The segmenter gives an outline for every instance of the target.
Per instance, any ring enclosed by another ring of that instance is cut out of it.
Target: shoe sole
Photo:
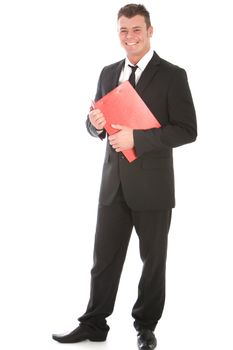
[[[88,336],[78,339],[79,340],[68,341],[61,339],[60,339],[55,336],[51,337],[56,341],[60,342],[61,343],[77,343],[88,340],[94,342],[102,342],[106,341],[106,337],[88,337]]]
[[[107,339],[106,335],[105,337],[88,337],[88,341],[89,340],[93,342],[102,342],[106,341],[106,337]]]

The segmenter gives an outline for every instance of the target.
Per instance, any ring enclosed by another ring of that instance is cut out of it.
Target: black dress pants
[[[140,254],[143,265],[142,273],[138,289],[138,297],[132,309],[132,315],[135,320],[134,325],[137,330],[144,328],[154,330],[158,321],[162,315],[165,299],[165,278],[167,247],[167,239],[171,218],[171,209],[158,211],[134,211],[130,209],[126,203],[120,186],[114,201],[108,206],[99,205],[94,250],[94,263],[91,273],[91,289],[89,302],[85,314],[78,319],[81,323],[91,325],[96,328],[105,331],[109,330],[106,319],[113,311],[115,301],[121,274],[127,251],[128,245],[133,227],[134,227],[139,239],[140,249]]]

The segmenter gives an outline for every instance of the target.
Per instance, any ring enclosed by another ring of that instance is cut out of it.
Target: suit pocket
[[[173,167],[173,163],[171,158],[169,157],[152,157],[148,159],[143,159],[142,161],[142,165],[141,165],[143,169],[158,169],[171,168]]]

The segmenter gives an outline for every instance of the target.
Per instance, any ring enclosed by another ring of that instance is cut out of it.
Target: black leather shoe
[[[138,348],[140,350],[151,350],[155,349],[157,345],[157,341],[152,331],[148,329],[143,329],[139,331],[137,336]]]
[[[98,342],[105,341],[107,337],[107,332],[97,330],[87,325],[80,324],[78,327],[71,332],[67,334],[53,334],[52,337],[55,340],[61,343],[74,343],[83,341],[87,340],[94,341]]]

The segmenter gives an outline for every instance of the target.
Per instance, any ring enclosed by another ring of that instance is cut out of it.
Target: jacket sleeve
[[[196,115],[186,73],[184,69],[178,68],[174,72],[169,86],[167,95],[168,111],[168,120],[167,124],[158,129],[154,128],[145,131],[141,130],[134,130],[134,141],[137,155],[140,156],[146,152],[154,150],[161,150],[176,147],[195,141],[197,136],[197,132]]]
[[[106,134],[105,128],[100,134],[96,129],[91,123],[89,119],[89,116],[87,116],[86,123],[87,130],[91,135],[95,137],[99,137],[102,141],[105,138]],[[100,75],[97,86],[97,91],[95,97],[95,101],[98,101],[102,96],[101,82],[103,73],[104,71],[104,67]]]

